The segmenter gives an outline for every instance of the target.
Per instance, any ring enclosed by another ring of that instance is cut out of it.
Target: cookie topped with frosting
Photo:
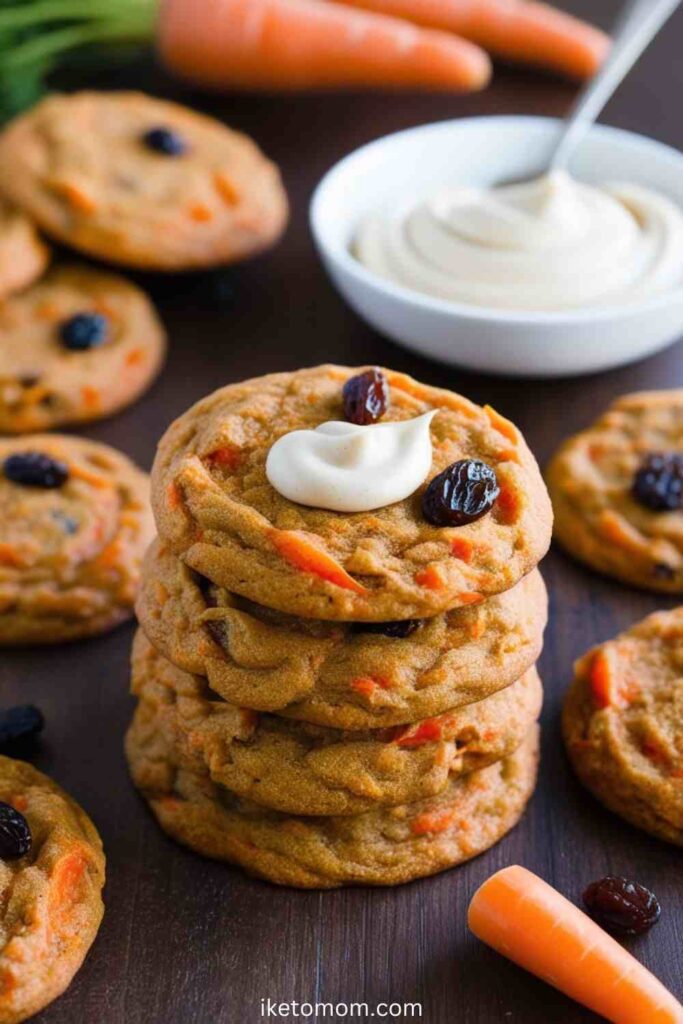
[[[328,365],[293,372],[274,374],[226,387],[201,400],[171,426],[161,441],[153,472],[153,505],[160,535],[187,565],[227,590],[265,606],[305,617],[372,622],[424,617],[476,603],[508,589],[534,568],[549,546],[552,517],[549,500],[536,463],[518,429],[490,407],[481,408],[458,394],[425,385],[393,371]],[[298,456],[271,469],[276,447],[298,430]],[[427,426],[431,459],[414,437]],[[391,477],[390,504],[377,503],[387,477]],[[365,428],[366,434],[341,429],[346,422]],[[410,463],[408,474],[399,463],[404,455]],[[420,483],[415,466],[427,469]],[[286,487],[287,465],[292,477]]]

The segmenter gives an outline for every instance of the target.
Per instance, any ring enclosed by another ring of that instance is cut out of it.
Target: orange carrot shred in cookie
[[[82,397],[85,408],[93,412],[98,411],[101,407],[101,395],[98,389],[88,385],[81,388]]]
[[[376,682],[372,679],[368,677],[359,677],[351,681],[349,685],[351,689],[363,696],[370,698],[377,688]]]
[[[483,408],[491,424],[495,430],[515,445],[518,443],[518,433],[516,428],[513,423],[504,417],[491,406],[487,404]]]
[[[142,364],[145,360],[145,354],[143,350],[138,348],[132,350],[127,354],[125,362],[127,366],[134,366]]]
[[[239,195],[235,186],[227,174],[220,171],[214,175],[214,183],[217,191],[228,205],[237,205],[239,201]]]
[[[326,552],[310,541],[304,531],[282,530],[273,530],[271,536],[272,542],[279,555],[296,568],[317,576],[335,585],[358,594],[367,594],[367,589],[350,576],[342,566]]]
[[[62,182],[55,185],[56,190],[64,197],[72,208],[83,213],[91,213],[95,212],[97,208],[97,204],[94,198],[81,187],[72,182]]]
[[[172,481],[169,484],[166,491],[168,505],[171,510],[174,510],[180,507],[182,503],[182,495],[176,483]]]
[[[192,219],[197,222],[210,222],[213,218],[213,213],[209,207],[202,203],[193,203],[189,209],[189,214]]]
[[[594,702],[599,709],[604,709],[612,705],[613,697],[612,678],[608,658],[599,650],[594,657],[590,669],[590,684]]]
[[[475,592],[463,592],[457,595],[458,603],[461,605],[471,605],[483,602],[484,598],[482,594]]]
[[[80,465],[74,464],[69,465],[69,476],[80,479],[88,483],[97,488],[103,489],[110,486],[110,481],[96,473]]]
[[[18,568],[22,566],[23,562],[20,555],[12,545],[8,543],[0,543],[0,565],[10,566],[8,567]]]
[[[423,835],[429,833],[437,833],[445,831],[452,823],[454,818],[454,813],[451,809],[439,812],[427,812],[415,818],[410,826],[411,830],[414,835]]]
[[[216,466],[223,467],[234,470],[239,466],[243,458],[243,451],[234,445],[226,445],[218,448],[211,452],[205,457],[210,466]]]
[[[472,541],[464,537],[454,537],[451,541],[450,545],[452,554],[457,558],[469,564],[472,560],[474,552],[474,545]]]
[[[439,718],[433,718],[422,721],[415,726],[408,726],[403,728],[401,733],[395,737],[394,742],[403,747],[417,747],[432,742],[437,742],[442,738],[443,730],[443,720]]]
[[[415,582],[419,585],[431,590],[439,590],[443,588],[444,583],[437,566],[429,565],[415,574]]]
[[[520,503],[517,494],[509,487],[505,485],[501,485],[499,495],[494,506],[498,511],[499,519],[504,523],[510,525],[518,520],[520,512]]]

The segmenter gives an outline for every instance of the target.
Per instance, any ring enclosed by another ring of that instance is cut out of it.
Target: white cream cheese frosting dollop
[[[675,203],[649,189],[637,185],[611,184],[600,187],[579,182],[561,170],[529,182],[495,188],[447,187],[423,201],[407,205],[394,215],[371,215],[360,226],[353,246],[360,262],[383,277],[430,296],[485,307],[531,310],[549,310],[627,304],[683,286],[683,212]]]
[[[297,430],[284,435],[273,444],[267,456],[266,475],[272,486],[287,499],[306,506],[341,512],[370,511],[402,500],[409,496],[422,484],[430,470],[432,459],[430,424],[435,411],[410,419],[365,426],[335,421],[323,423],[314,430]]]

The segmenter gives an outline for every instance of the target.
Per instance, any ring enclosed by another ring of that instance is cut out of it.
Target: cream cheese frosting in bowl
[[[353,309],[378,331],[424,355],[484,372],[536,376],[563,376],[597,371],[639,359],[683,336],[683,156],[672,148],[631,133],[602,126],[592,127],[579,147],[570,172],[538,177],[562,123],[552,119],[521,117],[483,117],[427,125],[380,139],[351,154],[326,175],[312,199],[311,224],[316,244],[332,280]],[[525,184],[499,187],[500,182],[520,180]]]

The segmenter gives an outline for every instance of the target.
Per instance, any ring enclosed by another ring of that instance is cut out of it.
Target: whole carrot
[[[547,4],[533,0],[341,0],[348,5],[404,19],[425,27],[458,33],[494,54],[504,58],[547,67],[578,78],[590,77],[601,64],[609,47],[609,37],[597,28]]]
[[[363,86],[461,91],[481,89],[489,80],[491,70],[488,55],[476,45],[447,33],[418,28],[410,23],[378,14],[357,11],[330,0],[201,0],[162,0],[157,27],[158,50],[170,70],[205,87],[283,90]]]
[[[683,1024],[683,1007],[665,987],[641,964],[585,914],[537,876],[520,866],[511,866],[493,875],[477,891],[471,901],[468,914],[469,927],[478,938],[516,963],[615,1024]]]

